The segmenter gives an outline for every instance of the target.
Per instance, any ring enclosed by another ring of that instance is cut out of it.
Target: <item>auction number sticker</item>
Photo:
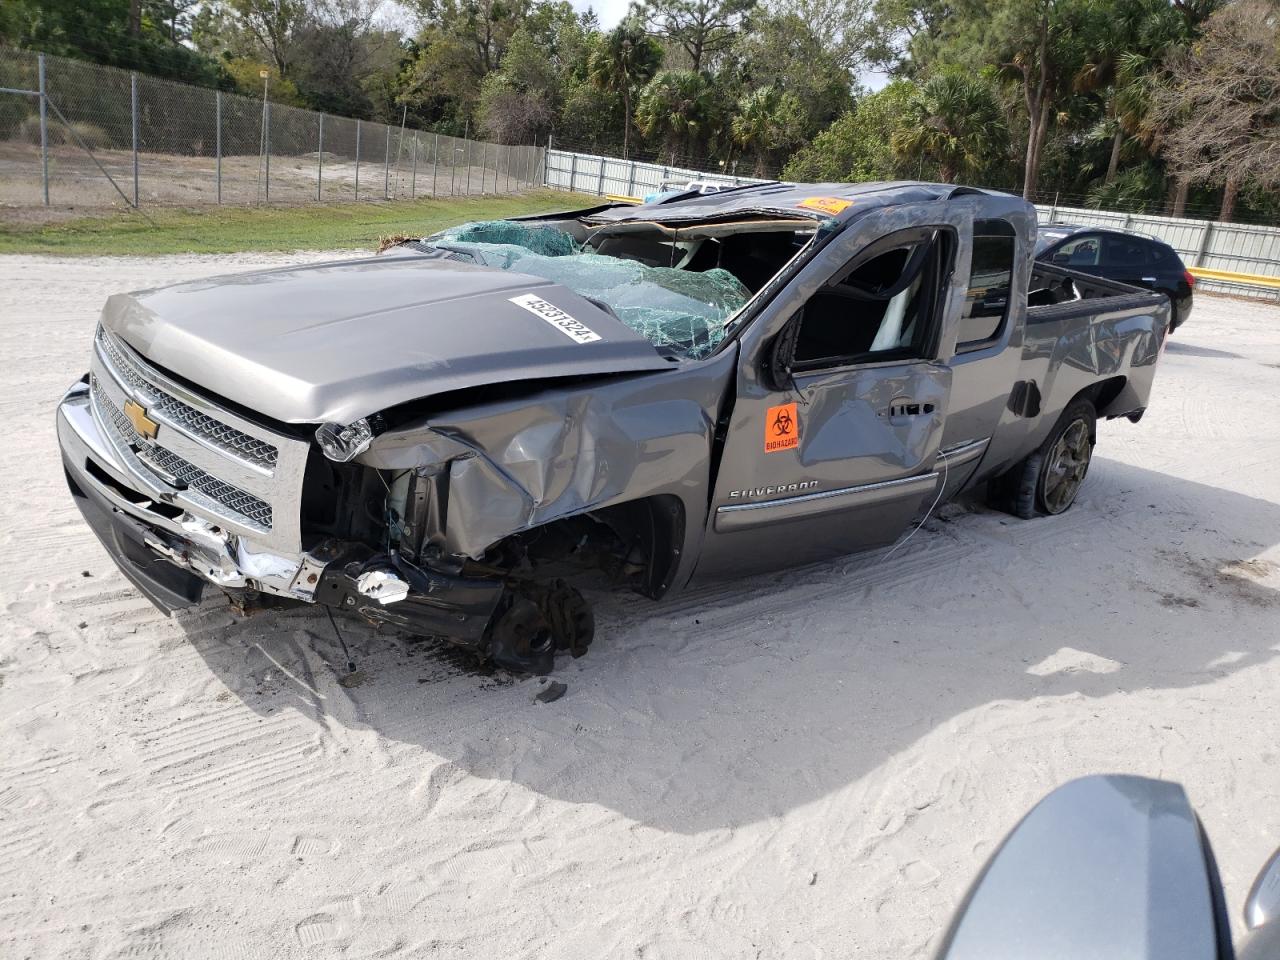
[[[764,452],[770,453],[793,449],[799,446],[800,432],[796,403],[793,402],[768,408],[765,421],[764,438]]]
[[[509,301],[537,316],[576,342],[582,344],[599,341],[603,338],[584,324],[553,304],[533,294],[526,294],[509,298]]]
[[[852,200],[830,197],[811,197],[803,200],[796,205],[800,208],[810,209],[833,216],[840,213],[852,205]]]

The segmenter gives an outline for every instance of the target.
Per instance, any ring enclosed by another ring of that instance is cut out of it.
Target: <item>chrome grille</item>
[[[178,505],[264,547],[289,554],[301,551],[300,510],[302,480],[311,444],[244,417],[208,399],[157,370],[118,337],[99,328],[91,369],[90,395],[95,417],[140,491]],[[143,437],[134,423],[144,427],[129,404],[140,404],[146,419],[157,426]]]
[[[258,439],[200,412],[173,396],[157,389],[142,373],[139,366],[115,340],[113,336],[100,328],[97,337],[113,368],[133,391],[146,401],[149,412],[207,443],[248,462],[266,468],[274,467],[278,458],[278,450],[274,445]]]
[[[111,424],[142,463],[151,468],[166,482],[176,481],[195,490],[219,504],[233,511],[245,520],[267,531],[271,530],[272,520],[271,506],[260,498],[218,479],[176,454],[151,444],[138,434],[129,420],[101,391],[96,377],[91,377],[91,389],[95,401],[110,420]]]

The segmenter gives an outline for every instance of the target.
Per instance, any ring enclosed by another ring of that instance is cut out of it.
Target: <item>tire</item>
[[[1177,299],[1173,293],[1167,290],[1161,290],[1156,292],[1163,293],[1169,302],[1170,312],[1170,321],[1166,336],[1172,335],[1175,330],[1180,326],[1180,321],[1178,315]]]
[[[1087,475],[1095,440],[1096,412],[1089,400],[1078,399],[1069,404],[1041,446],[1004,474],[989,482],[988,501],[992,506],[1024,519],[1031,519],[1039,515],[1057,515],[1068,509],[1074,502]]]

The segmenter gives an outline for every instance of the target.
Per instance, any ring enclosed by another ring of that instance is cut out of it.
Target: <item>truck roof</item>
[[[939,200],[958,195],[976,194],[1010,198],[1008,194],[955,185],[914,181],[802,184],[776,182],[746,185],[710,194],[697,194],[639,205],[620,205],[593,213],[583,220],[592,224],[633,221],[684,221],[715,220],[754,214],[847,222],[879,207]]]

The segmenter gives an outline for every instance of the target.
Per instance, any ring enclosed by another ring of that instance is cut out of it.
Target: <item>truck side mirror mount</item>
[[[792,367],[803,314],[803,309],[795,313],[782,329],[768,344],[764,352],[761,374],[763,383],[772,391],[781,391],[790,389],[793,381]]]

